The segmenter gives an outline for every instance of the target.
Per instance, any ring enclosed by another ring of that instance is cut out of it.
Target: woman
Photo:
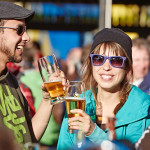
[[[80,109],[72,110],[72,113],[80,113],[81,116],[70,118],[68,122],[67,116],[65,116],[62,124],[58,144],[58,149],[68,149],[73,148],[75,144],[76,134],[69,134],[67,130],[69,125],[70,129],[79,129],[83,131],[87,140],[91,142],[95,145],[100,145],[104,140],[108,139],[108,130],[106,127],[108,117],[116,117],[115,131],[117,140],[122,139],[127,139],[134,143],[139,139],[143,131],[147,128],[150,123],[149,115],[150,97],[138,88],[133,86],[129,83],[129,78],[131,81],[132,75],[132,54],[131,50],[132,44],[131,40],[123,31],[114,28],[110,29],[106,28],[96,34],[91,49],[89,57],[85,61],[83,67],[84,69],[83,80],[86,84],[87,89],[86,94],[86,113]]]

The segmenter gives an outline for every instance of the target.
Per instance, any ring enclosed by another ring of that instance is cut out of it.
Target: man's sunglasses
[[[20,36],[24,34],[25,31],[26,33],[26,26],[21,25],[17,27],[18,28],[10,27],[0,26],[0,28],[7,29],[11,29],[16,30],[18,35]]]
[[[91,60],[93,66],[101,66],[105,63],[106,59],[108,59],[111,66],[117,68],[122,68],[126,59],[126,57],[118,56],[111,56],[109,57],[97,54],[90,54]]]

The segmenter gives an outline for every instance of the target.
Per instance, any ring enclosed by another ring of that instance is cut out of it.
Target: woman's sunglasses
[[[18,28],[10,27],[0,26],[0,28],[7,29],[11,29],[16,30],[18,35],[20,36],[24,34],[25,31],[26,33],[26,26],[21,25],[17,27]]]
[[[91,60],[93,66],[101,66],[105,63],[106,59],[108,59],[111,66],[117,68],[122,68],[126,59],[126,57],[118,56],[111,56],[109,57],[97,54],[90,54]]]

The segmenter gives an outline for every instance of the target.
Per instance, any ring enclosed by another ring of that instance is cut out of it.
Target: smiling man
[[[17,5],[10,2],[4,1],[0,1],[0,126],[4,126],[8,128],[14,135],[17,142],[24,144],[30,142],[34,142],[40,139],[48,124],[52,109],[52,105],[50,104],[48,92],[45,89],[43,85],[42,87],[43,93],[43,97],[40,104],[39,108],[34,116],[31,121],[29,115],[29,111],[28,113],[29,108],[26,100],[22,94],[16,79],[7,69],[6,64],[9,62],[14,62],[18,63],[21,62],[22,58],[23,49],[26,44],[30,39],[26,31],[26,23],[30,21],[34,17],[34,12]]]

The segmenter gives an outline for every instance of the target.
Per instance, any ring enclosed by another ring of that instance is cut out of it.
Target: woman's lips
[[[104,74],[106,75],[102,74],[100,76],[102,79],[107,81],[112,79],[113,77],[113,75],[108,75]]]

